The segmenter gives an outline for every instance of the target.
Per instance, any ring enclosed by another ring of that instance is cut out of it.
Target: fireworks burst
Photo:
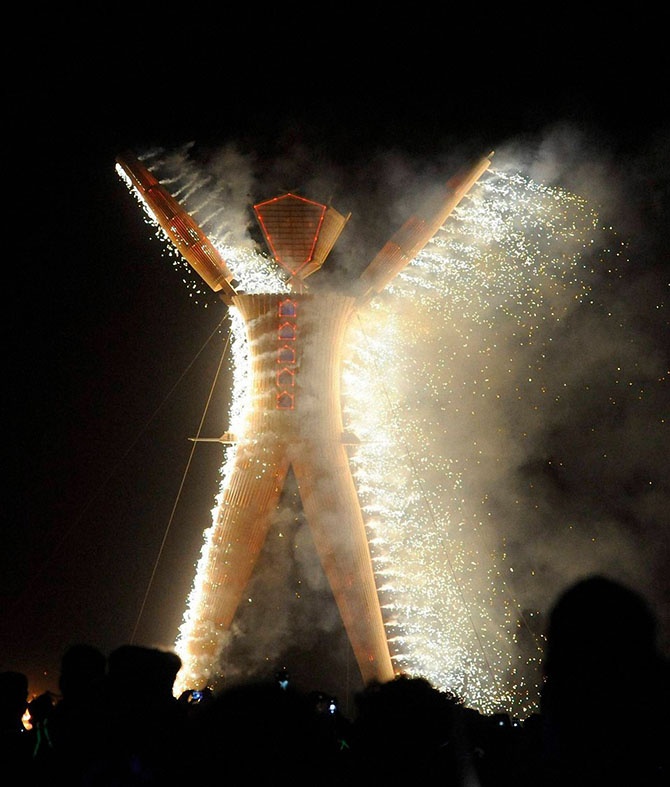
[[[360,316],[351,329],[351,352],[344,369],[345,414],[362,443],[351,463],[372,536],[371,542],[396,662],[409,674],[422,674],[438,687],[457,693],[483,712],[512,712],[525,716],[536,705],[543,636],[515,595],[503,533],[497,529],[494,503],[487,490],[497,489],[496,476],[515,466],[529,422],[504,425],[502,396],[508,395],[510,378],[519,378],[518,360],[533,357],[523,370],[524,384],[515,394],[536,412],[561,393],[551,389],[542,365],[552,335],[545,325],[559,323],[589,291],[590,249],[600,232],[597,214],[575,195],[539,185],[519,175],[493,171],[465,199],[432,242]],[[523,654],[517,644],[520,636],[531,641]]]

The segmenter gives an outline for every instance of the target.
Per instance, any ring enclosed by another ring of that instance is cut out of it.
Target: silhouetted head
[[[570,587],[559,597],[550,613],[546,654],[543,667],[545,678],[542,701],[544,710],[564,714],[581,713],[589,708],[605,716],[616,703],[620,692],[641,689],[642,683],[659,668],[656,644],[656,620],[646,601],[637,593],[618,582],[603,576],[595,575],[581,580]]]
[[[150,699],[164,700],[173,698],[172,692],[174,683],[181,666],[181,658],[174,652],[134,645],[123,645],[112,652],[108,659],[108,683],[112,691],[118,691],[128,699],[137,698],[146,703]]]
[[[656,780],[667,770],[667,719],[668,674],[666,663],[656,646],[656,618],[644,598],[628,587],[604,576],[594,575],[578,581],[559,596],[550,614],[541,703],[543,722],[543,767],[552,778],[546,783],[553,785],[607,785],[611,787],[664,783]]]
[[[76,644],[69,647],[65,652],[61,660],[59,682],[59,688],[64,699],[75,698],[83,694],[87,694],[90,690],[100,686],[105,677],[107,662],[105,655],[97,648],[88,644]]]
[[[575,660],[601,666],[607,663],[627,661],[631,659],[635,662],[653,655],[655,651],[656,624],[654,615],[644,599],[634,591],[615,581],[603,576],[595,575],[579,581],[566,590],[558,599],[551,612],[549,622],[547,655],[545,666],[547,673],[562,669],[562,664],[570,664]]]

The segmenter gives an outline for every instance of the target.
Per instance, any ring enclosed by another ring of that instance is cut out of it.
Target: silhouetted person
[[[541,728],[540,769],[543,780],[528,782],[553,787],[648,787],[669,783],[668,760],[668,667],[657,651],[655,618],[643,598],[623,585],[602,576],[592,576],[575,583],[560,596],[551,611],[544,668],[545,681],[541,698]]]
[[[34,737],[23,724],[23,718],[28,706],[28,680],[26,674],[16,671],[5,671],[0,673],[0,784],[24,784],[32,763],[32,753],[34,742]]]
[[[61,657],[59,680],[60,697],[50,706],[46,706],[38,725],[39,738],[34,755],[37,771],[44,784],[61,782],[73,785],[85,784],[95,768],[103,746],[100,729],[100,720],[103,709],[103,692],[106,673],[106,657],[99,649],[91,645],[83,643],[70,646]],[[34,709],[31,703],[31,716]]]
[[[464,709],[468,735],[473,751],[473,762],[481,787],[519,787],[520,772],[528,772],[526,731],[520,721],[504,713],[484,714],[472,709]],[[539,783],[534,783],[533,787],[540,787]]]
[[[425,787],[479,787],[480,782],[475,771],[465,715],[461,700],[450,694],[439,691],[424,678],[400,676],[386,683],[372,683],[356,696],[356,713],[353,723],[352,741],[355,779],[352,783],[358,785],[393,787],[415,784]]]
[[[332,755],[330,731],[316,721],[314,704],[311,698],[288,685],[285,689],[274,679],[231,686],[218,693],[191,718],[189,736],[188,772],[193,780],[203,768],[209,774],[214,774],[222,785],[239,781],[254,785],[290,785],[294,787],[335,786],[347,784],[337,760]]]
[[[98,767],[99,775],[95,785],[122,787],[129,785],[168,785],[177,784],[176,768],[180,765],[188,710],[173,696],[173,686],[181,665],[180,657],[170,651],[132,645],[124,645],[109,653],[104,694],[104,711],[99,730],[105,742]]]

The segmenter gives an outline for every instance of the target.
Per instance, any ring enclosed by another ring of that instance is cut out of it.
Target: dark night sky
[[[379,29],[350,19],[324,38],[321,30],[286,29],[282,18],[266,26],[220,18],[186,22],[183,40],[141,18],[87,20],[88,35],[66,34],[67,19],[44,20],[22,43],[33,67],[16,69],[5,84],[11,140],[7,146],[5,196],[8,203],[6,301],[7,388],[5,459],[7,512],[2,537],[0,668],[27,671],[35,689],[56,688],[59,657],[69,644],[87,640],[107,652],[126,642],[170,646],[174,640],[215,490],[219,455],[190,451],[220,354],[210,339],[223,315],[215,298],[207,310],[190,300],[114,170],[114,157],[122,151],[179,146],[192,141],[214,148],[232,141],[261,160],[288,157],[297,145],[314,151],[315,160],[350,173],[384,151],[423,163],[457,148],[477,155],[515,140],[538,140],[559,122],[581,130],[607,161],[619,192],[629,189],[631,203],[622,230],[635,233],[644,263],[668,292],[668,156],[667,95],[655,49],[649,47],[634,64],[619,40],[594,49],[589,36],[545,40],[542,30],[497,28],[493,19],[462,22],[460,33],[448,22],[393,20]],[[667,314],[648,316],[647,326],[667,359]],[[242,56],[229,47],[235,42],[248,50]],[[655,589],[657,598],[668,600],[667,588]],[[214,432],[226,425],[214,422],[203,429]],[[382,242],[396,227],[381,228]]]

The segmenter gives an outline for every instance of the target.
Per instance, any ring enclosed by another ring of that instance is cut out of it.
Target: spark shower
[[[359,305],[342,338],[341,413],[345,433],[356,436],[347,456],[364,522],[393,670],[427,677],[436,687],[454,692],[480,711],[529,715],[538,699],[538,669],[543,651],[542,628],[525,588],[541,585],[542,580],[532,563],[511,561],[507,530],[496,516],[515,503],[497,498],[498,479],[522,457],[524,441],[552,408],[560,407],[563,383],[550,366],[552,335],[589,293],[594,267],[601,264],[603,230],[596,212],[580,196],[536,183],[522,174],[489,167],[415,256],[386,284],[383,291]],[[143,156],[144,164],[198,222],[245,294],[290,294],[291,286],[275,262],[250,242],[231,244],[215,200],[207,197],[212,182],[191,160],[161,179],[162,152]],[[193,638],[213,638],[211,622],[200,616],[202,586],[216,546],[213,542],[239,445],[224,441],[221,480],[176,647],[185,664],[178,685],[187,687],[203,676],[216,677],[194,657]],[[249,409],[249,332],[237,308],[228,309],[233,383],[228,435],[243,434]],[[148,217],[179,269],[191,270],[149,210]],[[525,418],[514,420],[515,407]]]

